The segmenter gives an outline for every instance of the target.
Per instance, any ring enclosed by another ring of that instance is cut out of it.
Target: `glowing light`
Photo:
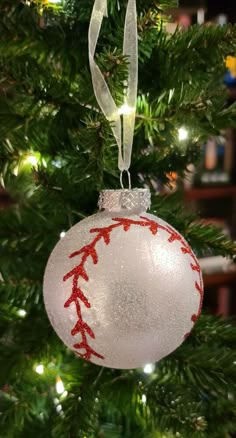
[[[56,406],[56,409],[57,413],[61,413],[62,411],[62,405],[60,404]]]
[[[218,19],[218,21],[217,19],[219,25],[222,26],[226,25],[228,21],[228,18],[226,14],[219,14]]]
[[[39,374],[40,375],[42,375],[44,372],[44,365],[40,364],[35,367],[35,372]]]
[[[179,140],[182,141],[186,140],[188,137],[188,132],[184,127],[180,127],[182,128],[179,128],[178,133]]]
[[[60,237],[61,239],[65,237],[66,233],[67,232],[63,231],[60,233]]]
[[[204,24],[205,20],[205,10],[202,8],[198,10],[197,13],[197,23],[200,25]]]
[[[58,394],[63,394],[65,390],[64,385],[60,377],[58,376],[56,380],[56,390]]]
[[[145,374],[149,374],[153,373],[155,369],[155,365],[153,364],[146,364],[144,368],[143,369]]]
[[[17,165],[13,170],[13,174],[16,176],[18,176],[19,171],[19,167]]]
[[[23,318],[26,316],[27,312],[23,309],[19,309],[17,312],[17,315]]]
[[[25,160],[25,162],[26,162],[32,165],[32,166],[36,166],[38,162],[38,160],[36,156],[32,155],[28,155]]]
[[[57,168],[61,168],[63,164],[62,161],[63,160],[57,159],[56,160],[52,160],[52,165],[56,167]]]
[[[45,168],[47,167],[47,163],[45,159],[43,157],[42,159],[42,163]]]
[[[146,404],[147,398],[145,394],[143,394],[142,397],[142,403],[145,404]]]
[[[131,107],[127,104],[126,103],[122,105],[118,110],[118,114],[121,115],[130,115],[135,112],[135,109]]]

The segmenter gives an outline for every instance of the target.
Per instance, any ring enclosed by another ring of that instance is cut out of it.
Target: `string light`
[[[47,167],[47,163],[45,159],[43,158],[39,152],[34,152],[36,153],[32,153],[24,154],[22,157],[21,155],[17,164],[13,170],[13,174],[17,177],[21,170],[25,170],[26,166],[30,166],[35,167],[40,163],[41,164],[46,168]]]
[[[25,162],[31,164],[32,166],[36,166],[38,162],[38,158],[34,155],[28,155],[25,160]]]
[[[142,397],[142,403],[145,404],[146,404],[147,398],[145,394],[143,394]]]
[[[30,165],[35,167],[36,166],[40,163],[42,165],[46,168],[47,167],[47,163],[40,153],[35,151],[36,152],[31,152],[27,154],[24,156],[23,157],[22,163],[25,164],[30,164]]]
[[[62,411],[62,405],[60,404],[59,403],[56,407],[56,409],[57,413],[61,413]]]
[[[16,166],[13,170],[13,174],[16,176],[18,176],[19,170],[19,166]]]
[[[35,372],[40,375],[44,374],[44,365],[40,364],[35,367]]]
[[[23,309],[19,309],[17,312],[17,315],[23,318],[26,316],[27,312]]]
[[[179,141],[183,141],[187,139],[188,137],[188,132],[184,127],[180,127],[182,128],[179,128],[178,133]]]
[[[51,164],[55,167],[58,168],[62,168],[63,164],[63,161],[60,159],[55,159],[56,160],[52,160]]]
[[[135,109],[131,107],[127,104],[126,103],[124,104],[119,108],[118,109],[118,114],[121,115],[130,115],[134,113],[135,111]]]
[[[57,413],[62,416],[64,415],[62,407],[58,398],[54,398],[53,400],[56,410]]]
[[[56,380],[56,389],[57,393],[61,395],[62,394],[66,391],[65,390],[63,382],[59,376],[58,376]]]
[[[200,8],[199,10],[198,8],[197,15],[197,23],[200,25],[204,24],[205,20],[205,12],[204,8]]]
[[[66,233],[67,232],[63,231],[60,233],[60,237],[61,239],[65,237]]]
[[[144,368],[143,369],[145,374],[149,374],[153,373],[155,369],[155,365],[153,364],[146,364]]]

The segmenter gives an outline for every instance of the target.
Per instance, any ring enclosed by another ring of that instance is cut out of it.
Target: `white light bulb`
[[[219,14],[217,21],[220,26],[223,26],[227,24],[228,20],[228,18],[226,14]]]
[[[30,156],[27,156],[25,161],[33,166],[36,166],[38,162],[38,161],[37,157],[33,155],[28,155]]]
[[[146,364],[144,368],[143,369],[145,374],[149,374],[153,373],[155,369],[155,365],[153,364]]]
[[[65,237],[66,233],[67,232],[63,231],[60,233],[60,237],[61,239]]]
[[[127,104],[126,103],[122,105],[118,110],[118,114],[121,115],[128,115],[132,114],[135,110],[135,109],[131,107]]]
[[[178,133],[179,140],[182,141],[186,140],[188,137],[188,132],[184,127],[180,127],[182,128],[179,128]]]
[[[60,402],[58,398],[54,398],[53,401],[55,405],[55,406],[59,404]]]
[[[19,166],[16,166],[13,170],[13,174],[16,176],[18,176],[19,170]]]
[[[64,385],[60,377],[57,377],[56,386],[56,390],[58,394],[63,394],[65,390]]]
[[[62,161],[63,160],[57,159],[56,160],[52,160],[52,162],[51,162],[53,166],[57,168],[61,168],[63,164]]]
[[[56,409],[57,413],[61,413],[62,409],[62,405],[60,404],[56,406]]]
[[[26,316],[27,312],[23,309],[19,309],[17,312],[18,316],[22,317],[23,318]]]
[[[42,375],[44,372],[44,365],[40,364],[35,367],[35,372],[39,374],[40,375]]]
[[[200,25],[204,24],[205,20],[205,10],[202,8],[198,10],[197,13],[197,23]]]
[[[146,404],[147,398],[145,394],[143,394],[142,397],[142,403],[145,404]]]

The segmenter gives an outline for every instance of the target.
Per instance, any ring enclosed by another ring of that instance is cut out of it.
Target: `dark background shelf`
[[[223,198],[230,197],[236,197],[236,186],[228,186],[226,187],[207,187],[195,188],[185,191],[184,195],[186,200],[194,200]]]

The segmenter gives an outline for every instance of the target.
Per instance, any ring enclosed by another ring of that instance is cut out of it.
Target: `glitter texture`
[[[75,225],[57,245],[52,253],[47,266],[44,282],[44,298],[48,315],[55,330],[68,347],[72,349],[77,355],[100,365],[117,368],[136,368],[159,360],[177,348],[188,335],[200,314],[203,296],[203,283],[199,264],[190,247],[180,234],[164,221],[142,211],[140,216],[131,211],[122,211],[116,214],[106,211],[90,217]]]

